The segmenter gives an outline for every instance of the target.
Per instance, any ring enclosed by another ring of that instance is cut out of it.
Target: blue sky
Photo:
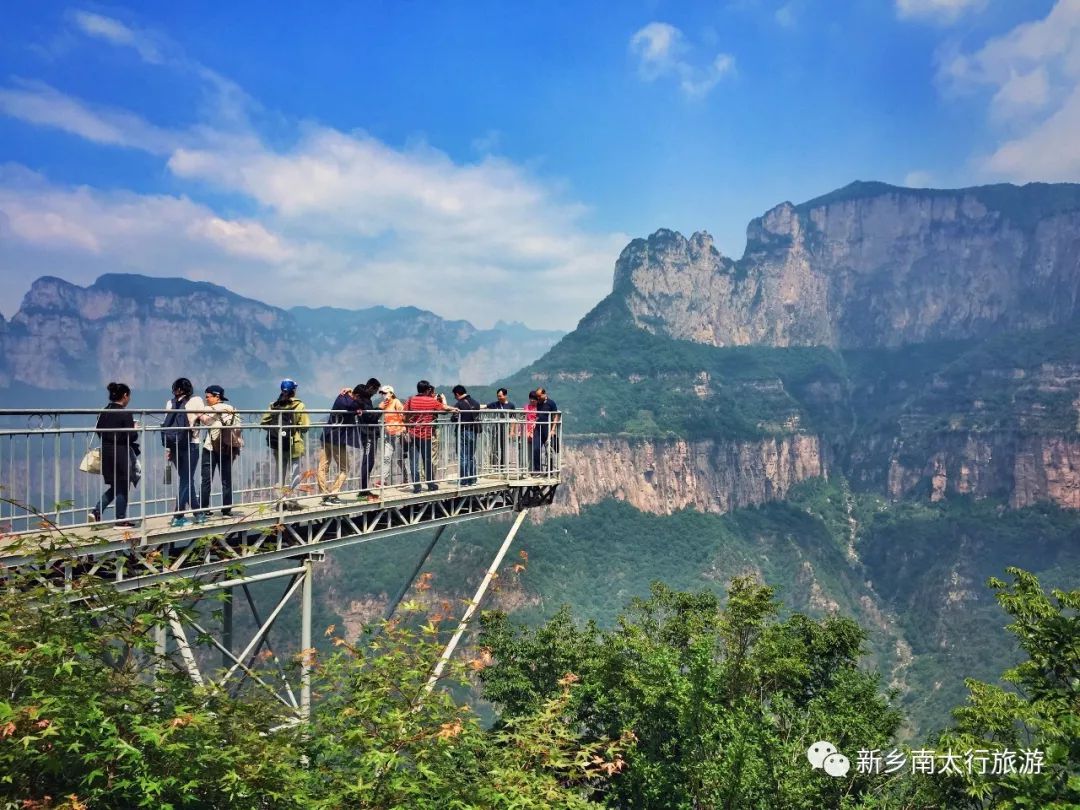
[[[567,329],[608,291],[615,258],[627,241],[660,228],[710,232],[725,255],[741,256],[747,221],[783,200],[802,201],[857,179],[947,187],[993,182],[1080,179],[1080,0],[714,0],[710,2],[386,2],[344,3],[25,4],[5,11],[0,69],[0,311],[10,317],[33,278],[49,273],[86,285],[102,272],[121,271],[209,280],[276,305],[415,305],[485,326],[500,318]]]

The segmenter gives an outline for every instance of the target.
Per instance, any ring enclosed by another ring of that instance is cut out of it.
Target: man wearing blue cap
[[[285,379],[280,382],[280,395],[269,407],[269,411],[262,416],[261,424],[267,427],[267,441],[271,451],[280,491],[278,495],[282,508],[293,511],[303,508],[294,498],[300,479],[300,461],[304,453],[304,435],[310,425],[310,418],[303,403],[296,395],[298,387],[296,381]]]

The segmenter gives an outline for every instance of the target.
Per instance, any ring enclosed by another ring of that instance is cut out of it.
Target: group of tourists
[[[530,470],[537,475],[544,469],[544,454],[556,452],[553,427],[559,420],[558,407],[543,387],[529,392],[524,421],[497,412],[518,410],[504,387],[498,390],[495,401],[482,406],[462,385],[453,386],[453,405],[427,379],[416,383],[416,393],[402,402],[393,388],[372,377],[365,383],[341,390],[331,406],[332,411],[321,431],[316,480],[324,504],[341,504],[340,492],[350,475],[352,459],[359,457],[359,500],[375,499],[371,489],[391,485],[393,463],[398,459],[405,479],[403,458],[408,458],[407,481],[414,493],[440,488],[433,471],[439,455],[438,413],[447,412],[456,426],[459,483],[462,487],[477,484],[477,441],[484,424],[497,424],[489,450],[494,467],[509,463],[511,436],[524,436],[531,451]],[[177,498],[172,528],[209,521],[213,477],[219,476],[221,488],[221,516],[233,515],[233,465],[244,445],[240,419],[221,385],[208,385],[200,398],[188,378],[179,378],[173,383],[160,432],[169,478],[174,470],[177,480]],[[101,441],[101,472],[107,488],[88,518],[95,523],[115,500],[116,525],[135,526],[127,517],[128,493],[139,477],[138,427],[127,408],[132,394],[127,384],[112,382],[107,386],[109,401],[98,417],[96,429]],[[271,455],[280,506],[290,511],[302,508],[293,496],[301,481],[301,464],[311,420],[293,379],[281,380],[278,395],[260,419]],[[195,488],[195,470],[200,471],[200,489]],[[481,411],[494,412],[481,422]],[[378,476],[372,474],[378,460],[380,464]]]

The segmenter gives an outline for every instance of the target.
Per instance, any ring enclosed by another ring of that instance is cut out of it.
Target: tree
[[[439,625],[418,615],[419,631],[390,623],[354,642],[336,636],[331,654],[303,651],[313,665],[312,688],[316,697],[310,724],[281,728],[289,716],[256,685],[234,696],[213,685],[200,687],[155,653],[152,629],[170,617],[187,618],[192,592],[163,586],[123,594],[77,567],[70,590],[57,589],[54,575],[65,566],[61,548],[44,548],[36,567],[0,570],[0,807],[37,808],[362,808],[582,808],[606,776],[621,769],[623,740],[597,740],[583,746],[563,719],[574,688],[573,678],[563,679],[549,698],[492,733],[482,728],[473,710],[456,704],[444,687],[451,681],[461,683],[485,664],[485,656],[452,664],[439,688],[428,694],[425,685],[441,650]]]
[[[655,583],[649,600],[636,600],[611,632],[576,625],[567,609],[536,631],[513,626],[500,614],[485,615],[481,643],[492,651],[496,663],[482,672],[486,695],[511,719],[530,712],[557,692],[553,661],[570,668],[581,681],[567,705],[567,721],[575,724],[587,742],[629,734],[635,741],[627,753],[625,770],[609,779],[607,802],[616,807],[678,808],[855,806],[871,793],[870,777],[855,773],[837,780],[809,767],[804,754],[813,742],[825,738],[843,749],[885,745],[898,727],[901,716],[881,690],[878,676],[858,669],[865,633],[849,619],[833,618],[818,622],[797,614],[781,623],[772,590],[745,577],[732,581],[726,606],[711,592],[681,593]]]
[[[967,704],[954,710],[955,725],[937,740],[939,750],[986,752],[986,756],[1016,754],[1015,767],[1004,773],[961,773],[923,783],[919,794],[925,801],[959,807],[1032,808],[1072,808],[1080,806],[1080,590],[1054,590],[1047,596],[1035,575],[1015,567],[1007,569],[1013,583],[991,578],[989,585],[995,592],[995,598],[1012,620],[1007,629],[1015,636],[1027,659],[1003,674],[1003,679],[1013,690],[969,679]]]

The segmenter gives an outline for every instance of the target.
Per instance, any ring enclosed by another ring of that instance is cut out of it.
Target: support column
[[[307,722],[310,716],[311,692],[312,617],[313,577],[313,558],[310,554],[304,561],[305,572],[303,576],[301,646],[301,678],[300,701],[300,716],[301,722]]]
[[[232,664],[233,636],[233,602],[232,589],[228,588],[223,590],[222,617],[222,667],[227,668]]]

